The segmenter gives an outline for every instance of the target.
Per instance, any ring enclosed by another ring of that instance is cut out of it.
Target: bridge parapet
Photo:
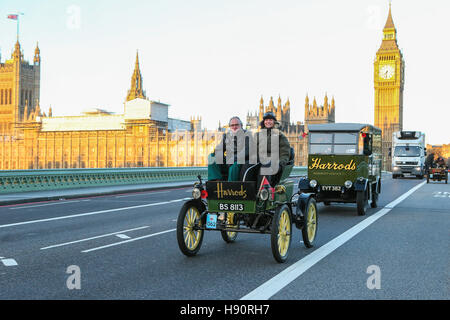
[[[199,174],[206,180],[207,174],[207,167],[152,167],[148,168],[113,168],[91,169],[52,169],[30,170],[4,170],[0,171],[0,194],[19,192],[54,190],[73,188],[94,187],[120,185],[145,184],[175,182],[196,181]],[[297,176],[306,174],[306,167],[294,167],[290,176]]]

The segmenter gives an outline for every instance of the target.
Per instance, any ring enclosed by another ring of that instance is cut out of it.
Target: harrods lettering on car
[[[245,190],[243,185],[241,185],[239,190],[235,190],[231,188],[223,189],[223,184],[220,182],[218,182],[217,185],[217,190],[215,190],[215,192],[217,195],[217,199],[221,199],[227,196],[241,196],[243,200],[247,198],[247,190]]]
[[[327,170],[325,169],[332,170],[345,170],[352,171],[356,169],[356,165],[353,159],[349,161],[351,162],[345,163],[335,163],[337,162],[329,163],[331,162],[325,163],[321,163],[322,159],[318,158],[312,158],[312,164],[307,168],[312,169],[318,169]]]

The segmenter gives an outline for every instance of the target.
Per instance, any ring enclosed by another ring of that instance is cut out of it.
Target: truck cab
[[[415,176],[420,179],[423,178],[426,170],[425,163],[426,152],[425,143],[425,134],[419,131],[398,131],[393,133],[392,144],[392,148],[390,154],[392,158],[392,177],[395,179],[403,176],[407,174]]]

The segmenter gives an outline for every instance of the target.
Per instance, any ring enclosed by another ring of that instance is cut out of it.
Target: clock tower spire
[[[392,132],[403,130],[403,100],[404,78],[404,62],[402,53],[397,44],[397,31],[393,21],[391,9],[391,4],[389,4],[389,10],[387,20],[383,30],[383,37],[381,45],[376,54],[374,65],[374,87],[375,91],[374,114],[374,125],[382,130],[382,137],[383,169],[390,170],[391,164],[389,156],[389,150],[392,146]]]

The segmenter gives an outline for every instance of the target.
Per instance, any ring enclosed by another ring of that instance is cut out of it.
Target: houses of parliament
[[[126,95],[123,114],[116,114],[100,109],[85,110],[80,116],[53,116],[51,107],[46,114],[39,106],[41,55],[39,47],[36,46],[32,64],[25,60],[18,40],[10,59],[2,62],[0,57],[0,170],[32,169],[89,168],[206,166],[208,154],[213,150],[226,128],[219,128],[213,131],[202,130],[201,117],[193,117],[188,121],[168,118],[168,104],[150,100],[146,97],[137,53],[130,88]],[[258,115],[253,117],[249,114],[247,118],[247,129],[256,129],[263,113],[270,110],[275,112],[296,153],[296,165],[306,165],[307,146],[304,137],[308,123],[334,122],[334,97],[330,105],[326,95],[324,105],[319,107],[315,99],[310,106],[308,96],[305,102],[305,123],[290,123],[290,104],[289,99],[282,107],[280,97],[276,108],[271,97],[268,107],[264,105],[263,98],[261,97]]]
[[[39,106],[41,58],[40,49],[36,46],[32,64],[25,60],[18,39],[10,59],[3,62],[0,55],[0,170],[32,169],[86,168],[150,167],[207,166],[207,156],[215,147],[226,127],[211,131],[202,128],[200,117],[191,117],[190,121],[173,119],[168,116],[168,104],[148,99],[145,92],[137,53],[129,90],[125,95],[124,110],[122,114],[116,114],[100,109],[90,109],[77,116],[53,116],[51,108],[45,113]],[[393,131],[402,130],[403,116],[404,59],[397,45],[397,34],[389,7],[388,17],[383,32],[383,40],[374,60],[375,126],[382,128],[384,159],[388,159],[387,155]],[[257,130],[264,113],[270,111],[275,113],[281,129],[287,136],[296,153],[295,165],[307,165],[307,134],[310,123],[335,123],[335,101],[333,96],[330,102],[326,94],[320,106],[314,97],[311,104],[309,97],[305,97],[304,122],[292,122],[290,112],[292,107],[289,98],[283,103],[279,95],[276,106],[272,96],[266,104],[262,95],[256,110],[247,113],[246,126],[247,130]],[[389,167],[389,161],[385,161],[385,168]]]

